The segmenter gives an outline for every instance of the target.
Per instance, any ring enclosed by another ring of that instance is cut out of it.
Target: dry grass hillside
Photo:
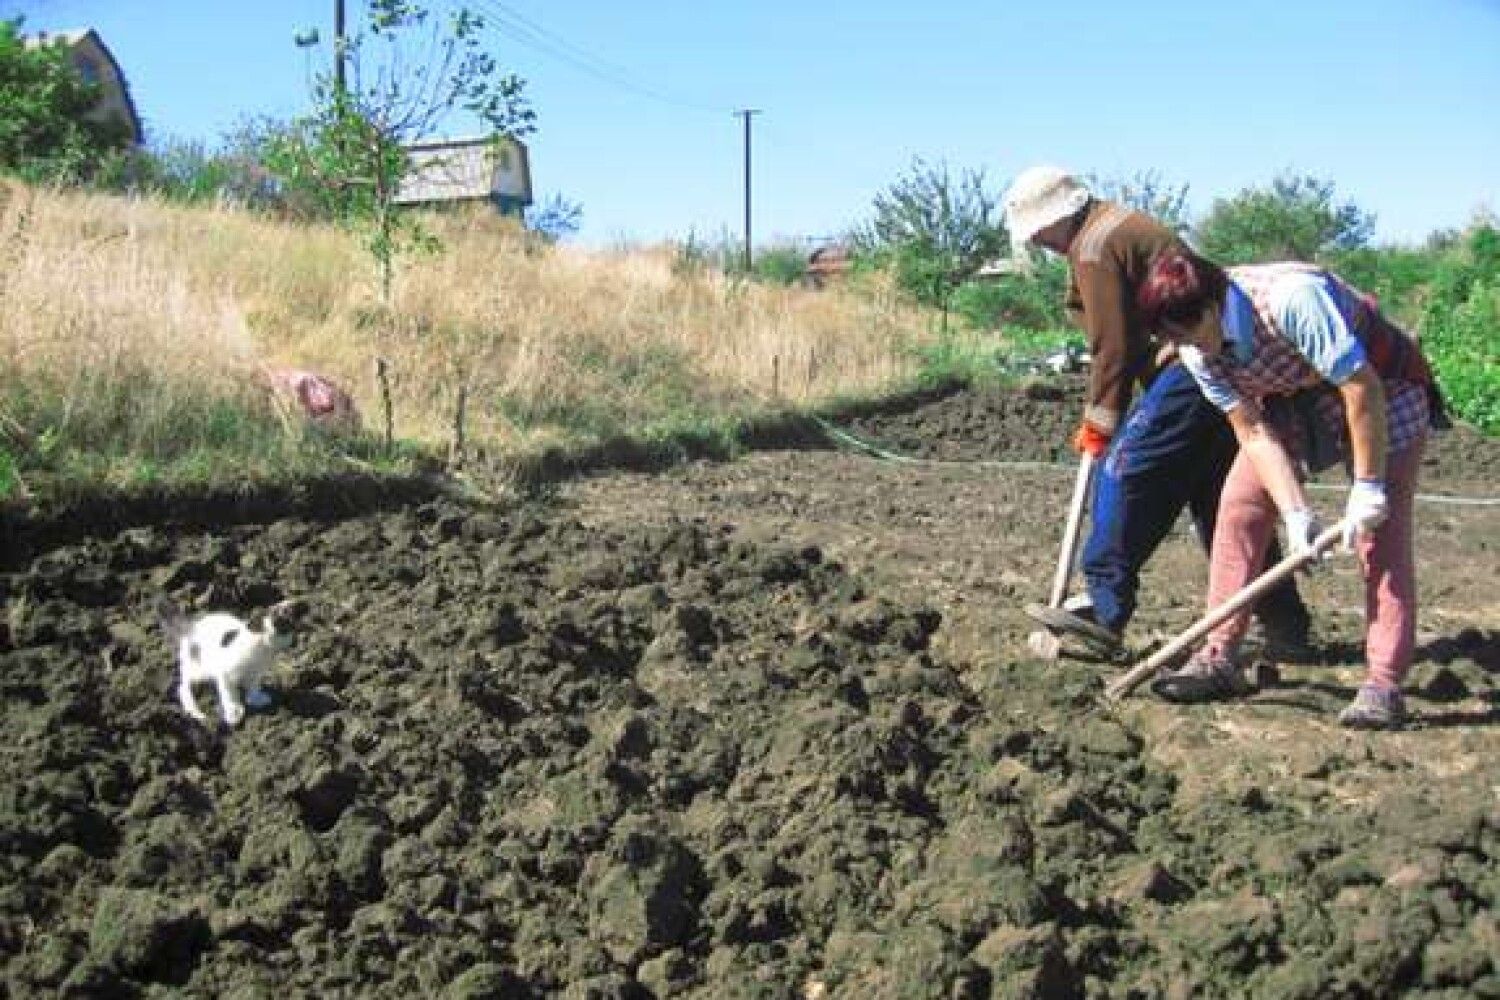
[[[651,435],[719,425],[777,405],[876,392],[916,370],[912,350],[930,324],[876,284],[822,292],[744,282],[691,265],[672,247],[601,252],[544,245],[488,213],[432,218],[425,223],[442,244],[441,252],[401,259],[389,302],[381,301],[374,263],[355,235],[334,229],[287,223],[234,209],[187,208],[147,199],[42,191],[13,185],[0,192],[0,406],[11,465],[22,477],[59,469],[123,481],[210,471],[230,460],[275,467],[306,446],[261,388],[267,367],[300,366],[331,375],[353,395],[371,432],[384,423],[374,361],[388,360],[396,437],[440,450],[448,445],[461,395],[468,441],[504,451],[589,442],[622,431]]]

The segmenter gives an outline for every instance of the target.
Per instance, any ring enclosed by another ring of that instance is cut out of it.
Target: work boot
[[[1179,668],[1161,673],[1151,684],[1153,692],[1164,700],[1177,703],[1196,703],[1227,700],[1242,697],[1252,692],[1254,688],[1232,656],[1205,648],[1201,649]]]
[[[1115,657],[1122,649],[1121,635],[1117,632],[1097,622],[1092,604],[1083,604],[1071,597],[1062,607],[1038,604],[1029,604],[1023,609],[1026,615],[1044,626],[1054,634],[1079,640],[1092,652],[1105,657]]]
[[[1404,698],[1399,690],[1365,683],[1359,688],[1353,701],[1340,712],[1338,719],[1340,725],[1350,728],[1379,730],[1400,729],[1407,720]]]

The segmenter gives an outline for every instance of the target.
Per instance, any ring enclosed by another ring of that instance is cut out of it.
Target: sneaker
[[[1197,703],[1226,700],[1246,696],[1255,689],[1234,659],[1222,653],[1202,648],[1180,667],[1162,673],[1151,684],[1153,692],[1164,700],[1177,703]]]
[[[1338,717],[1339,724],[1348,728],[1381,730],[1401,728],[1407,720],[1404,698],[1398,689],[1365,684],[1359,688],[1353,701],[1341,711]]]
[[[1100,624],[1095,620],[1092,606],[1077,607],[1077,610],[1068,610],[1066,601],[1064,607],[1055,607],[1039,604],[1029,604],[1025,606],[1024,613],[1054,633],[1079,640],[1092,651],[1106,657],[1113,657],[1122,650],[1122,641],[1119,633]]]

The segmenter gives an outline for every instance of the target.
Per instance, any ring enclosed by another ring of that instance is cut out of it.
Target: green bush
[[[1431,250],[1402,247],[1367,247],[1331,253],[1325,262],[1333,271],[1358,288],[1375,296],[1385,314],[1403,324],[1414,324],[1420,317],[1427,292],[1432,282],[1439,255]]]
[[[908,172],[875,197],[873,217],[850,235],[858,253],[891,270],[899,286],[917,302],[943,311],[945,323],[954,291],[988,261],[998,256],[1008,240],[1001,216],[999,193],[990,189],[982,171],[964,171],[955,175],[945,164],[929,164],[918,157]]]
[[[1064,326],[1067,322],[1063,304],[1067,280],[1067,265],[1061,257],[1050,257],[1039,262],[1031,275],[1014,275],[963,284],[954,294],[953,311],[971,326],[980,329],[1004,329],[1021,328],[1037,330]]]
[[[73,184],[92,180],[101,161],[129,145],[129,125],[115,117],[101,122],[88,116],[98,101],[99,87],[84,82],[68,56],[64,42],[29,47],[21,32],[21,20],[0,20],[0,173],[12,173],[30,182]]]
[[[1445,252],[1438,263],[1420,326],[1423,348],[1432,363],[1439,382],[1455,414],[1488,434],[1500,433],[1500,349],[1495,345],[1500,326],[1500,230],[1484,225],[1474,229],[1459,245]]]
[[[789,286],[800,283],[807,274],[807,256],[799,249],[793,246],[778,246],[765,249],[756,254],[754,260],[754,271],[756,276],[764,281]]]
[[[195,141],[171,139],[155,143],[135,156],[129,170],[119,178],[101,178],[101,186],[156,194],[173,201],[196,204],[226,201],[255,208],[266,208],[286,202],[281,188],[261,162],[261,149],[255,145],[250,126],[245,126],[216,149]]]

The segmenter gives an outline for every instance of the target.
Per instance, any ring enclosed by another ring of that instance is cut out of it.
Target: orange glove
[[[1080,425],[1073,438],[1072,445],[1080,454],[1087,454],[1096,459],[1102,458],[1109,446],[1112,437],[1085,420]]]

